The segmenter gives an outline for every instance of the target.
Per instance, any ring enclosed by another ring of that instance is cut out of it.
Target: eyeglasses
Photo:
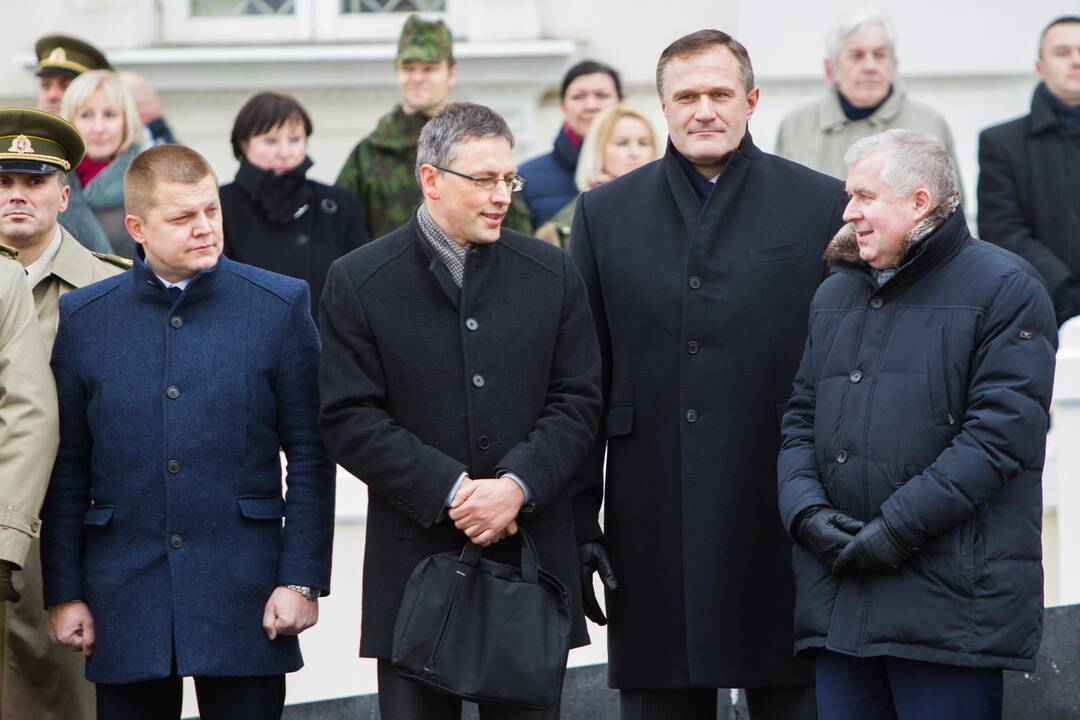
[[[526,180],[522,177],[516,174],[505,177],[490,176],[478,177],[440,166],[433,165],[436,169],[464,178],[469,179],[473,181],[477,190],[488,192],[492,191],[501,182],[505,182],[512,193],[520,192],[526,185]]]

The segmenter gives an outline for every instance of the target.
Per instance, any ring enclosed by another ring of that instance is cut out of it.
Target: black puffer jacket
[[[882,514],[902,542],[920,550],[895,574],[834,576],[797,544],[792,552],[796,582],[795,651],[822,648],[857,656],[892,656],[959,666],[1033,670],[1042,629],[1041,483],[1057,338],[1052,302],[1032,267],[1017,256],[971,237],[959,209],[912,250],[896,275],[879,289],[859,257],[853,235],[841,231],[828,250],[835,270],[817,291],[811,308],[809,338],[783,425],[783,443],[778,463],[780,512],[789,532],[802,509],[826,503],[865,521]]]

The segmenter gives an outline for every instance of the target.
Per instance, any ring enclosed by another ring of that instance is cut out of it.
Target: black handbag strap
[[[518,534],[521,539],[521,573],[523,581],[535,584],[539,583],[539,560],[535,545],[531,537],[524,528],[519,526]],[[463,563],[473,567],[477,567],[483,551],[482,547],[472,542],[468,542],[463,548],[459,559]]]

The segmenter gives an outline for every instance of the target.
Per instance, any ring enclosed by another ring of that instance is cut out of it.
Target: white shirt
[[[191,281],[193,277],[186,278],[176,283],[171,283],[155,273],[155,275],[164,286],[166,288],[170,288],[174,287],[178,288],[182,291],[184,291]]]

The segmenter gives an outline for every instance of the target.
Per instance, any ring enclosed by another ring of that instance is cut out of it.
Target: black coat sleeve
[[[599,347],[601,366],[602,419],[610,401],[611,379],[611,348],[607,317],[597,263],[590,231],[586,203],[587,193],[579,195],[573,216],[571,256],[583,280]],[[577,543],[582,543],[602,539],[603,535],[599,522],[599,513],[604,493],[604,463],[606,444],[606,431],[602,420],[594,440],[571,480],[571,497]]]
[[[379,348],[364,311],[362,300],[342,262],[338,260],[331,266],[320,304],[320,326],[323,349],[319,372],[321,403],[320,419],[323,437],[330,454],[336,461],[409,518],[425,527],[430,527],[442,517],[448,495],[466,466],[440,450],[424,443],[416,435],[397,424],[386,409],[387,387]]]
[[[523,441],[513,446],[497,465],[497,471],[514,473],[527,484],[532,494],[535,511],[540,511],[559,494],[578,466],[595,437],[601,407],[599,351],[584,285],[573,263],[564,255],[563,279],[564,285],[560,324],[553,353],[545,405],[534,427]]]
[[[1051,293],[1073,277],[1067,264],[1034,235],[1029,219],[1021,203],[1021,189],[1018,185],[1014,169],[1006,148],[991,131],[984,131],[979,137],[979,173],[977,189],[978,205],[978,230],[982,239],[1001,246],[1021,256],[1036,269]]]

